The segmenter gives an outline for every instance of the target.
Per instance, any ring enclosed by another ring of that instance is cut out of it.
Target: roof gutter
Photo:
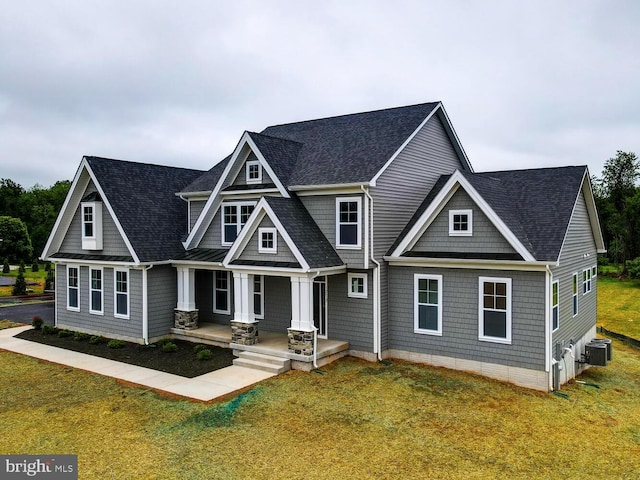
[[[428,266],[438,267],[447,266],[450,268],[468,268],[491,269],[530,270],[534,270],[545,271],[548,267],[557,265],[557,261],[513,261],[505,260],[501,261],[493,260],[469,259],[443,258],[409,257],[384,256],[383,259],[391,265],[408,266],[414,265],[423,267]]]

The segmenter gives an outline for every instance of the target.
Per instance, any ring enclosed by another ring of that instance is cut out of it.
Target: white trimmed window
[[[340,197],[336,199],[336,247],[344,249],[359,249],[361,246],[361,205],[362,201],[361,197]]]
[[[472,236],[472,210],[468,209],[464,210],[449,210],[449,236]]]
[[[258,228],[258,249],[259,253],[268,253],[273,254],[277,253],[277,232],[276,228],[270,227],[263,228]]]
[[[348,297],[357,298],[367,298],[368,294],[367,287],[367,279],[368,277],[366,273],[348,273]]]
[[[214,313],[225,314],[230,314],[230,271],[215,270],[214,273],[214,287],[213,310]]]
[[[97,202],[81,202],[82,234],[82,249],[87,250],[102,250],[103,246],[102,237],[102,202],[95,201]]]
[[[222,245],[229,246],[234,242],[242,228],[246,223],[251,214],[255,208],[256,202],[236,202],[232,203],[222,203]]]
[[[79,267],[73,266],[67,266],[67,310],[74,311],[80,311],[79,294]]]
[[[500,343],[511,344],[511,319],[512,311],[511,307],[512,299],[512,282],[510,278],[479,277],[479,340]]]
[[[103,308],[103,268],[89,268],[90,276],[90,286],[89,290],[90,294],[89,300],[90,304],[89,309],[90,313],[102,315],[104,311]]]
[[[597,275],[597,266],[593,266],[591,269],[592,274],[592,278],[595,278]]]
[[[114,272],[114,317],[129,319],[129,270],[120,270],[116,269]]]
[[[264,276],[260,275],[254,275],[253,287],[254,309],[254,317],[260,319],[264,319]]]
[[[574,273],[573,275],[572,282],[572,295],[573,313],[573,317],[574,317],[578,315],[578,273]]]
[[[414,274],[414,333],[442,336],[442,300],[443,278],[441,275],[432,275]]]
[[[587,295],[586,294],[591,292],[592,282],[592,272],[591,268],[589,268],[583,271],[583,295]]]
[[[258,184],[262,182],[262,166],[258,160],[252,160],[245,163],[246,181],[247,184]]]
[[[552,328],[553,332],[559,328],[559,281],[552,282],[551,301]]]

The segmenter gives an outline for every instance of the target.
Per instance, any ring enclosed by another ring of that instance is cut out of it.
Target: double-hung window
[[[276,228],[269,227],[267,228],[258,228],[258,249],[259,253],[269,253],[273,254],[277,253],[277,233]]]
[[[237,202],[235,203],[224,203],[222,206],[222,244],[227,246],[232,244],[237,237],[240,231],[247,221],[255,207],[255,202]]]
[[[255,318],[264,319],[264,276],[260,275],[254,275],[253,285],[254,313]]]
[[[559,328],[559,283],[560,282],[556,281],[552,283],[551,302],[551,309],[552,309],[551,313],[552,317],[552,330],[554,331]]]
[[[103,272],[102,268],[90,268],[90,308],[89,306],[90,313],[102,315],[103,313]]]
[[[361,246],[361,240],[362,202],[360,197],[340,197],[336,199],[336,247],[346,249],[359,249]]]
[[[67,309],[73,311],[80,311],[79,296],[79,267],[67,266]]]
[[[578,315],[578,273],[574,273],[573,275],[572,282],[572,297],[573,311],[573,315],[574,317]]]
[[[226,314],[230,314],[230,288],[229,271],[216,270],[214,273],[214,288],[213,309],[214,313]]]
[[[129,318],[129,281],[128,270],[114,270],[114,316],[124,318]]]
[[[348,281],[349,287],[348,292],[348,297],[359,298],[367,298],[368,293],[367,290],[367,273],[348,273]]]
[[[592,282],[592,272],[591,268],[590,268],[583,270],[583,295],[584,295],[591,292]]]
[[[442,299],[443,283],[441,275],[432,275],[414,274],[414,333],[437,335],[442,335]]]
[[[98,201],[92,201],[90,202],[81,202],[81,206],[80,210],[81,214],[81,234],[82,250],[102,250],[103,246],[102,231],[102,202]]]
[[[472,236],[472,210],[468,209],[466,210],[449,210],[449,236]]]
[[[479,277],[479,340],[511,344],[511,297],[512,283],[510,278]]]

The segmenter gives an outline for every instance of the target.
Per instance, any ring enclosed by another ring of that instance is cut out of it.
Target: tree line
[[[32,263],[41,254],[71,185],[71,181],[59,181],[49,188],[45,188],[37,184],[28,190],[12,180],[3,178],[0,182],[0,261],[8,261],[12,263]]]

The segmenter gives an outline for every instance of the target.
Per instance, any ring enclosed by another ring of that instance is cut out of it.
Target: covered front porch
[[[232,327],[228,325],[223,325],[212,323],[201,323],[197,329],[187,330],[175,327],[171,330],[173,337],[232,349],[239,352],[244,351],[252,352],[275,357],[288,359],[292,361],[292,368],[300,370],[311,370],[315,359],[317,367],[325,365],[348,354],[349,346],[348,342],[318,338],[316,344],[315,355],[306,355],[290,350],[289,334],[265,331],[258,332],[259,341],[253,345],[237,344],[232,341]]]

